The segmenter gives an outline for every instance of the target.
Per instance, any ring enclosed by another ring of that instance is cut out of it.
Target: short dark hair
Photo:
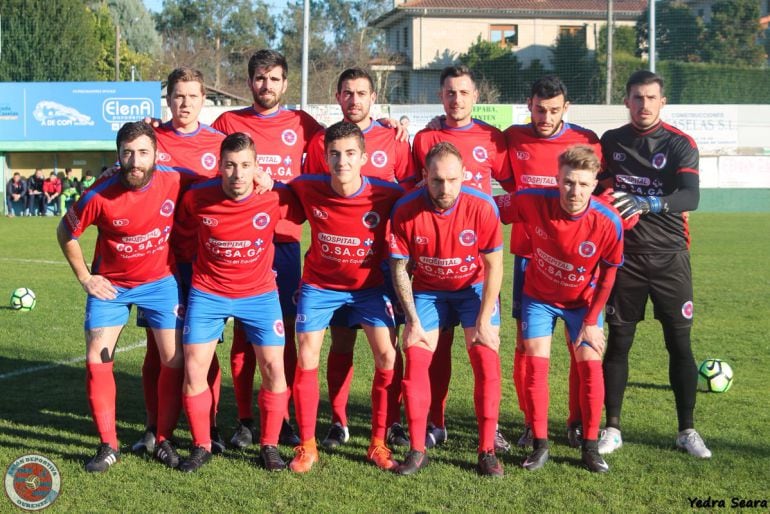
[[[459,150],[450,142],[442,141],[430,148],[425,158],[425,166],[427,170],[430,167],[433,161],[450,155],[456,157],[462,164],[463,159]]]
[[[256,148],[254,142],[248,134],[241,132],[234,132],[236,133],[229,134],[222,142],[220,146],[220,159],[227,152],[237,152],[248,149],[252,151],[256,156]]]
[[[648,85],[656,83],[660,86],[661,96],[664,96],[664,81],[661,76],[648,70],[639,70],[631,74],[626,84],[626,96],[630,96],[630,91],[633,86],[642,85]]]
[[[598,173],[601,167],[601,163],[600,159],[596,154],[593,148],[587,145],[573,145],[559,155],[558,159],[559,167],[567,166],[573,169],[593,171],[594,175]]]
[[[458,78],[464,76],[468,76],[474,85],[475,88],[476,84],[476,77],[471,69],[464,65],[458,65],[452,66],[445,67],[442,71],[440,75],[440,86],[443,87],[444,83],[447,78]]]
[[[167,82],[167,96],[171,96],[177,83],[182,82],[197,82],[200,84],[202,93],[205,97],[206,91],[204,81],[204,77],[201,71],[190,67],[183,66],[175,69],[168,75]]]
[[[370,74],[365,70],[361,68],[349,68],[344,70],[339,77],[337,84],[337,93],[341,93],[343,83],[348,80],[365,79],[369,82],[371,92],[375,92],[374,83],[372,78]]]
[[[356,138],[359,146],[362,152],[365,151],[365,142],[363,134],[360,128],[356,124],[344,121],[342,121],[332,125],[326,129],[324,139],[324,147],[326,151],[331,143],[337,140],[348,138]]]
[[[271,69],[277,66],[282,67],[282,78],[286,80],[288,73],[288,64],[285,58],[280,52],[269,49],[262,49],[255,52],[250,58],[248,64],[249,81],[253,81],[257,68],[266,68]]]
[[[120,151],[121,143],[133,141],[144,135],[150,138],[152,143],[153,149],[157,149],[157,141],[155,133],[151,125],[148,124],[143,121],[137,121],[133,122],[128,122],[123,125],[118,132],[116,139],[117,150]]]
[[[567,100],[567,88],[560,78],[555,75],[546,75],[533,83],[531,87],[530,98],[534,98],[536,96],[543,99],[550,99],[563,94],[565,101]]]

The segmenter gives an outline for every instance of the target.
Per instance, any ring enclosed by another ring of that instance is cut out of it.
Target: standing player
[[[532,86],[527,105],[531,115],[531,122],[523,125],[513,125],[504,132],[517,191],[528,188],[557,188],[558,156],[569,148],[577,144],[590,145],[601,161],[601,146],[595,133],[581,127],[565,122],[563,118],[569,108],[567,88],[558,77],[550,75],[537,80]],[[510,252],[515,254],[513,278],[513,316],[517,321],[517,331],[513,370],[513,378],[520,410],[524,414],[525,422],[524,432],[517,442],[520,447],[532,446],[531,422],[525,408],[524,389],[526,368],[523,363],[524,355],[521,321],[521,303],[525,277],[524,271],[531,256],[528,252],[528,244],[524,230],[518,223],[512,223]],[[568,347],[570,352],[568,439],[569,445],[576,448],[581,446],[581,415],[578,395],[579,381],[573,348],[567,336]]]
[[[63,252],[76,277],[88,294],[85,321],[86,343],[87,393],[91,412],[101,440],[97,453],[85,466],[88,472],[104,472],[120,458],[115,422],[116,389],[113,368],[115,347],[132,305],[143,309],[148,323],[154,332],[161,359],[158,407],[158,440],[160,445],[170,438],[180,412],[183,359],[179,336],[181,321],[178,316],[182,301],[178,284],[173,274],[173,257],[170,253],[168,242],[180,186],[180,174],[155,170],[156,138],[152,128],[143,122],[126,123],[117,133],[117,142],[120,171],[91,188],[67,213],[58,226],[57,237]],[[78,238],[89,225],[96,225],[99,231],[93,264],[90,271],[84,260]],[[169,467],[176,467],[180,461],[176,452],[169,446],[170,451],[163,454],[162,459]]]
[[[465,185],[491,195],[493,178],[507,191],[512,191],[515,185],[506,153],[505,138],[500,130],[472,117],[472,109],[478,99],[478,92],[472,71],[464,66],[451,66],[443,69],[440,78],[440,96],[446,116],[440,122],[440,127],[423,129],[415,135],[413,146],[416,167],[425,170],[427,153],[436,143],[444,141],[452,143],[459,151],[463,158]],[[451,346],[454,336],[453,323],[448,323],[441,332],[432,362],[430,386],[432,391],[432,402],[426,443],[429,448],[446,441],[447,437],[444,415],[451,372]],[[496,434],[496,450],[509,451],[510,445],[498,430]]]
[[[660,321],[669,358],[669,379],[674,393],[679,427],[676,446],[696,457],[711,458],[711,452],[694,428],[693,415],[696,397],[697,372],[690,341],[693,312],[693,297],[689,250],[689,231],[685,213],[696,209],[699,201],[698,148],[691,137],[660,120],[660,112],[666,102],[662,77],[648,71],[637,71],[631,75],[626,85],[625,105],[629,110],[631,123],[605,133],[601,141],[607,164],[605,185],[615,188],[615,205],[625,219],[639,214],[637,225],[626,233],[625,264],[619,273],[607,310],[609,336],[604,365],[606,384],[606,427],[599,448],[600,453],[609,453],[621,447],[620,412],[628,375],[628,356],[634,337],[637,323],[643,320],[647,298],[652,300],[655,317]]]
[[[440,329],[447,327],[452,316],[458,318],[464,330],[466,345],[474,375],[474,401],[479,434],[477,471],[482,475],[503,476],[503,468],[495,454],[495,441],[501,391],[499,348],[499,294],[503,272],[502,239],[498,211],[491,197],[463,184],[463,157],[451,143],[443,142],[435,145],[425,157],[424,186],[406,196],[396,204],[392,217],[391,265],[395,289],[404,308],[406,319],[403,337],[406,359],[406,371],[403,387],[412,448],[397,471],[401,474],[413,474],[426,465],[425,442],[426,424],[432,389],[429,383],[429,367],[438,343]],[[408,261],[413,262],[413,285],[407,272]]]
[[[370,118],[370,111],[377,98],[372,78],[365,70],[358,68],[344,70],[337,82],[336,99],[342,110],[344,121],[356,124],[364,135],[366,152],[369,157],[361,169],[361,174],[390,182],[397,182],[406,189],[412,188],[415,180],[415,171],[409,143],[398,139],[398,131]],[[353,352],[357,334],[355,328],[348,328],[343,310],[332,318],[330,330],[332,343],[327,360],[327,381],[329,398],[332,410],[332,424],[326,437],[322,442],[323,447],[331,449],[347,442],[349,438],[346,409],[353,373]],[[324,151],[324,135],[321,131],[311,140],[303,167],[305,174],[329,173]],[[400,422],[400,400],[393,399],[389,403],[387,442],[392,446],[408,445],[408,438]],[[394,390],[399,391],[403,367],[401,354],[397,350],[394,382]],[[390,271],[384,269],[386,285],[391,296]],[[396,308],[396,321],[403,323]]]
[[[226,134],[243,132],[250,136],[259,150],[257,157],[260,170],[267,172],[274,180],[287,183],[300,174],[302,159],[311,138],[323,128],[306,112],[289,110],[280,106],[281,99],[287,88],[288,65],[284,56],[273,50],[264,49],[253,53],[248,64],[249,84],[254,100],[253,105],[240,110],[225,112],[212,124],[214,128]],[[275,258],[273,266],[277,274],[278,289],[286,332],[284,354],[286,378],[290,388],[293,381],[293,373],[296,365],[295,326],[296,306],[294,300],[300,278],[300,249],[301,227],[287,220],[280,220],[275,232]],[[253,409],[253,380],[256,367],[256,360],[242,329],[236,323],[231,354],[231,362],[239,423],[230,443],[237,448],[245,448],[253,443],[255,432]],[[295,446],[299,441],[287,421],[282,427],[281,442]]]
[[[262,376],[262,383],[258,397],[261,430],[260,455],[266,468],[271,471],[283,470],[286,466],[277,449],[279,435],[289,396],[283,369],[284,330],[275,278],[272,268],[274,254],[273,235],[278,220],[290,216],[301,221],[302,212],[289,190],[282,184],[273,192],[258,195],[254,191],[254,178],[257,168],[256,151],[250,138],[242,133],[233,133],[222,142],[219,167],[221,176],[193,186],[185,197],[179,212],[179,224],[185,228],[180,233],[198,242],[184,331],[185,372],[184,393],[184,407],[191,427],[194,448],[189,458],[180,464],[181,471],[193,472],[210,460],[212,447],[208,422],[213,400],[206,375],[215,352],[217,341],[228,317],[232,316],[240,322],[254,351]]]
[[[601,314],[611,290],[618,266],[623,263],[623,230],[619,214],[606,204],[590,197],[596,186],[601,163],[591,147],[580,145],[570,148],[558,157],[557,189],[525,189],[512,196],[496,197],[504,223],[517,222],[531,247],[532,262],[526,267],[522,301],[522,319],[526,373],[524,393],[533,433],[533,451],[521,465],[531,472],[541,468],[549,458],[548,439],[549,372],[551,340],[557,317],[564,320],[578,375],[580,409],[584,431],[582,441],[582,461],[590,471],[606,472],[609,468],[597,451],[604,383],[602,376],[601,361],[604,344]]]
[[[367,458],[382,469],[393,470],[397,465],[385,443],[388,399],[392,395],[395,357],[392,308],[384,290],[384,281],[380,266],[387,250],[386,231],[391,208],[404,190],[396,184],[362,176],[360,171],[367,158],[363,133],[354,123],[340,122],[326,129],[325,144],[330,176],[301,176],[288,184],[301,201],[311,228],[311,245],[306,255],[298,303],[296,327],[299,345],[299,354],[292,394],[302,443],[295,448],[295,456],[290,465],[294,472],[307,472],[318,459],[315,431],[319,398],[318,371],[320,352],[325,331],[335,310],[345,306],[350,310],[349,322],[361,324],[374,354],[375,370],[372,387],[372,432]]]
[[[198,121],[199,115],[205,100],[204,77],[200,71],[185,66],[174,70],[168,75],[166,101],[171,114],[171,120],[158,126],[155,130],[157,141],[157,169],[164,171],[180,170],[186,174],[203,178],[213,178],[217,173],[217,152],[225,135]],[[151,453],[155,452],[158,399],[158,379],[160,372],[160,359],[152,330],[146,329],[147,349],[142,369],[142,378],[147,420],[145,432],[139,440],[131,446],[134,454]],[[172,250],[175,255],[184,298],[190,283],[191,267],[189,256],[195,245],[195,239],[175,237],[172,230]],[[218,359],[214,352],[209,375],[214,400],[211,416],[211,435],[215,454],[224,451],[224,444],[216,426],[216,415],[221,377]],[[146,327],[146,322],[140,314],[137,322]]]

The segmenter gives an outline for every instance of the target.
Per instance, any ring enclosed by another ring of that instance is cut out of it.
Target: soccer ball
[[[706,392],[716,392],[721,393],[729,390],[733,381],[733,371],[729,364],[719,359],[707,359],[700,364],[698,372],[698,390]]]
[[[15,290],[12,294],[10,300],[10,305],[14,310],[27,311],[33,310],[36,305],[36,294],[30,289],[22,287]]]

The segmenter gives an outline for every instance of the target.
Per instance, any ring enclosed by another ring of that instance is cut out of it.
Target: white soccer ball
[[[733,381],[733,371],[729,364],[719,359],[705,359],[698,368],[698,390],[705,392],[713,392],[722,393],[729,390]]]
[[[10,305],[14,310],[25,311],[30,311],[34,309],[36,305],[36,295],[31,289],[23,287],[15,290],[12,294],[10,300]]]

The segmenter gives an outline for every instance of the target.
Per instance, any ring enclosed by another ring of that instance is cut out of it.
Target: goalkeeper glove
[[[662,207],[660,199],[654,196],[639,196],[620,191],[613,192],[614,201],[613,205],[619,212],[623,219],[627,219],[635,215],[640,215],[650,213],[657,213],[661,212]]]

